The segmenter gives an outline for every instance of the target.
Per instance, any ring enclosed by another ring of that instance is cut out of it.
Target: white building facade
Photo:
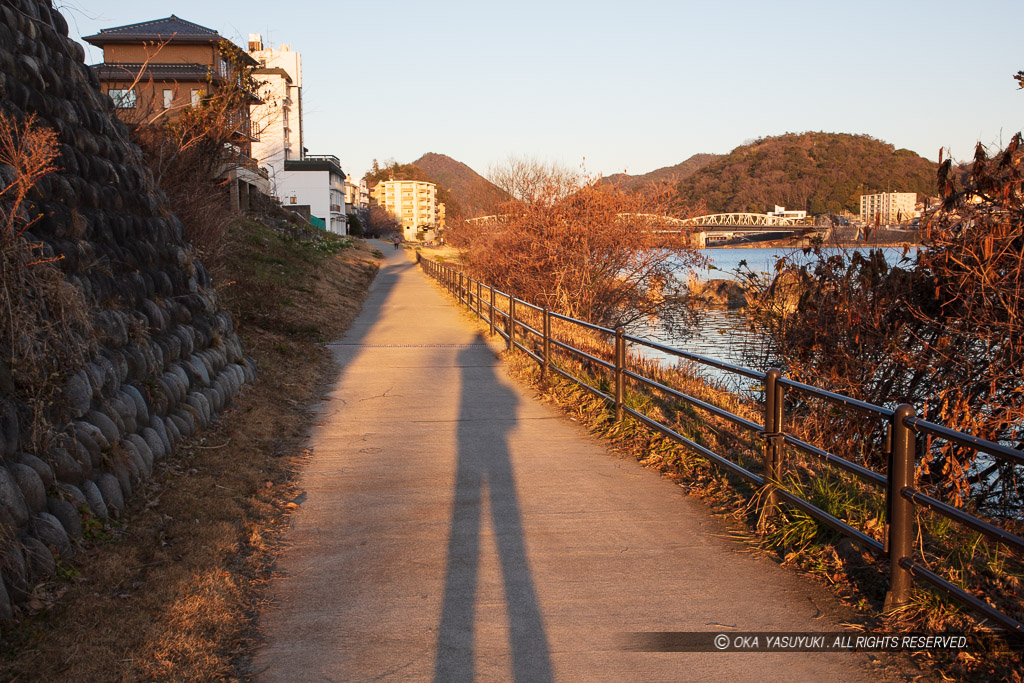
[[[273,195],[279,197],[283,194],[278,191],[285,161],[302,160],[304,153],[304,141],[302,119],[302,73],[300,53],[291,50],[287,44],[275,49],[264,49],[261,34],[249,34],[249,53],[260,65],[254,72],[254,78],[263,83],[259,91],[262,103],[252,107],[251,112],[254,127],[259,131],[259,140],[252,144],[252,154],[260,166],[267,169]]]
[[[861,195],[860,200],[860,213],[861,219],[865,224],[894,225],[911,221],[915,217],[916,193],[883,193],[871,195]]]
[[[280,198],[281,202],[286,208],[291,205],[307,205],[315,225],[335,234],[344,235],[348,234],[348,222],[345,208],[346,177],[341,168],[339,159],[331,155],[306,155],[304,159],[285,162],[281,185],[283,194]]]
[[[249,35],[249,54],[260,64],[253,76],[263,83],[259,92],[264,103],[252,107],[251,116],[260,129],[259,141],[253,144],[253,154],[260,166],[266,168],[270,183],[271,194],[286,207],[308,207],[311,224],[336,234],[348,235],[348,222],[346,212],[346,177],[336,155],[307,155],[303,130],[302,87],[302,55],[284,44],[275,49],[265,47],[260,34]]]

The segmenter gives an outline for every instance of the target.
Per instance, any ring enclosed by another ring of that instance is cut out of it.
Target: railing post
[[[507,332],[506,347],[509,351],[512,349],[514,344],[515,324],[515,297],[509,294],[509,313],[506,319],[506,334]]]
[[[778,381],[782,375],[780,370],[773,368],[766,373],[765,420],[763,457],[766,486],[766,495],[763,519],[773,516],[778,508],[777,485],[781,480],[781,466],[783,443],[782,429],[783,387]]]
[[[624,414],[625,378],[624,374],[626,361],[624,331],[623,327],[617,327],[615,333],[615,412],[617,421],[622,421]]]
[[[482,317],[482,285],[481,281],[477,281],[476,294],[476,306],[475,310],[477,315],[478,320]]]
[[[461,303],[465,303],[464,298],[464,292],[465,288],[464,281],[464,274],[460,271],[458,274],[458,298]]]
[[[885,599],[884,608],[887,612],[908,602],[912,579],[911,574],[899,564],[902,559],[911,557],[913,540],[913,505],[902,494],[903,489],[912,486],[915,466],[915,434],[904,422],[917,414],[912,406],[902,403],[894,412],[891,424],[892,444],[887,493],[889,518],[888,539],[890,574],[890,587]]]
[[[543,309],[542,318],[543,323],[542,327],[543,337],[543,362],[541,368],[541,375],[542,379],[548,379],[550,370],[551,331],[550,326],[550,310],[546,305]]]
[[[490,293],[489,298],[489,334],[492,338],[495,333],[495,321],[494,317],[495,301],[495,291],[493,285],[489,285],[489,290]]]

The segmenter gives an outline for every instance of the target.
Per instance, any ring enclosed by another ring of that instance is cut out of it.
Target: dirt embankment
[[[236,665],[254,640],[253,619],[263,597],[259,591],[269,574],[274,544],[294,506],[293,475],[307,456],[302,447],[314,415],[309,411],[335,373],[324,343],[338,338],[356,317],[378,264],[371,247],[325,235],[312,241],[253,222],[241,222],[233,229],[231,258],[217,282],[227,306],[234,314],[247,352],[257,360],[260,379],[240,396],[214,427],[200,434],[182,449],[181,457],[165,459],[152,481],[134,500],[120,521],[88,529],[73,561],[61,566],[58,579],[38,587],[19,625],[5,632],[0,678],[44,680],[144,680],[234,678]]]

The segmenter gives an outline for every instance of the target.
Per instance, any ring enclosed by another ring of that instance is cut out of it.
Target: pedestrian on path
[[[396,235],[393,238],[394,249],[398,250],[400,246],[401,240],[400,236]]]

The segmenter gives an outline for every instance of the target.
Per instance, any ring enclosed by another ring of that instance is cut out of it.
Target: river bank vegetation
[[[910,403],[926,418],[979,437],[1024,448],[1024,298],[1024,217],[1021,139],[1017,134],[1006,149],[990,157],[981,146],[963,185],[950,178],[950,162],[944,163],[938,172],[945,210],[924,227],[931,244],[891,265],[878,250],[850,251],[817,248],[796,259],[782,259],[769,277],[748,270],[746,281],[753,327],[770,336],[776,360],[791,377],[880,405]],[[958,506],[970,504],[1010,517],[1016,516],[1024,489],[1013,467],[976,463],[976,452],[948,444],[935,444],[924,450],[919,477],[932,489],[946,495]],[[857,441],[870,434],[834,433],[830,439]]]
[[[566,168],[526,159],[510,158],[505,165],[494,170],[490,179],[510,197],[498,207],[499,218],[481,225],[464,226],[450,234],[450,242],[463,250],[465,267],[477,278],[494,284],[500,290],[568,315],[611,327],[626,325],[645,317],[656,316],[668,326],[684,329],[690,310],[684,303],[686,284],[673,276],[679,268],[694,267],[704,263],[699,251],[692,246],[690,235],[673,227],[670,218],[691,215],[690,209],[681,209],[666,217],[664,198],[631,193]]]
[[[884,407],[909,402],[924,419],[1024,451],[1024,175],[1024,147],[1018,133],[1003,150],[991,153],[980,146],[967,172],[945,159],[922,192],[935,192],[943,206],[923,227],[926,247],[889,263],[879,250],[851,251],[815,246],[780,261],[771,275],[747,271],[744,283],[750,326],[769,340],[768,364],[782,369],[787,377]],[[986,625],[930,590],[917,586],[910,603],[880,616],[889,570],[823,523],[795,507],[771,505],[768,494],[722,471],[702,456],[630,419],[617,421],[605,400],[555,376],[541,377],[536,364],[524,354],[507,354],[515,372],[596,432],[706,498],[713,507],[746,524],[758,544],[836,587],[837,593],[873,613],[876,627],[988,634]],[[466,267],[470,274],[531,302],[611,328],[630,320],[622,312],[631,300],[580,293],[594,281],[587,276],[603,252],[591,252],[586,222],[613,226],[615,215],[589,209],[601,205],[587,185],[570,185],[555,200],[509,206],[511,229],[462,236]],[[1018,554],[927,510],[917,508],[915,551],[919,563],[1016,620],[1024,619],[1024,564]],[[914,487],[1020,536],[1023,487],[1020,467],[978,456],[978,451],[928,437],[920,437]],[[885,494],[842,471],[788,448],[777,485],[884,544],[887,520]],[[888,436],[884,420],[859,418],[819,399],[789,395],[784,410],[788,434],[885,476]],[[702,446],[708,447],[755,473],[764,473],[761,449],[691,403],[657,395],[633,383],[627,393],[627,404]],[[630,358],[631,369],[739,416],[758,415],[764,396],[734,394],[697,376],[692,367],[658,368],[641,358]],[[950,674],[1019,679],[1020,653],[994,651],[958,653],[938,662]],[[608,395],[614,381],[599,363],[559,356],[561,366]],[[573,345],[606,362],[612,359],[609,340],[563,329]],[[638,305],[651,304],[667,287],[639,287]],[[526,323],[539,330],[534,311],[523,311]],[[627,248],[652,250],[652,245],[632,242]],[[571,219],[558,212],[581,209]]]
[[[615,354],[611,336],[555,318],[551,319],[552,363],[562,371],[543,374],[539,361],[544,347],[531,331],[543,327],[540,312],[517,305],[517,341],[535,356],[509,350],[501,354],[512,375],[609,443],[618,452],[656,470],[708,504],[712,511],[728,518],[736,538],[827,584],[844,603],[859,610],[859,616],[849,618],[848,628],[892,632],[951,632],[968,634],[977,645],[972,651],[948,655],[922,654],[916,658],[923,671],[939,668],[948,674],[971,677],[980,675],[1013,680],[1012,672],[1019,663],[1019,653],[1007,652],[978,619],[926,589],[914,590],[910,603],[891,613],[883,613],[889,567],[828,526],[797,508],[772,503],[768,494],[773,487],[781,488],[857,529],[880,544],[886,539],[885,493],[820,460],[787,448],[780,478],[764,488],[738,476],[696,450],[634,419],[617,420],[612,403],[592,391],[615,394],[614,371],[595,359],[612,365]],[[703,376],[692,362],[671,367],[629,351],[626,360],[629,370],[689,396],[686,400],[630,379],[627,383],[625,405],[759,477],[768,477],[760,438],[697,403],[702,402],[755,424],[763,419],[763,405],[756,393],[737,393]],[[1019,604],[1019,564],[972,532],[957,529],[941,518],[921,513],[919,520],[921,553],[927,548],[928,567],[954,577],[957,584],[984,596],[1011,615]],[[801,439],[812,439],[817,423],[800,419],[787,424],[787,431]],[[508,310],[508,298],[497,295],[497,310]],[[567,351],[562,344],[584,351],[586,357]],[[567,379],[561,372],[577,377],[582,384]],[[504,316],[496,315],[499,330]]]

